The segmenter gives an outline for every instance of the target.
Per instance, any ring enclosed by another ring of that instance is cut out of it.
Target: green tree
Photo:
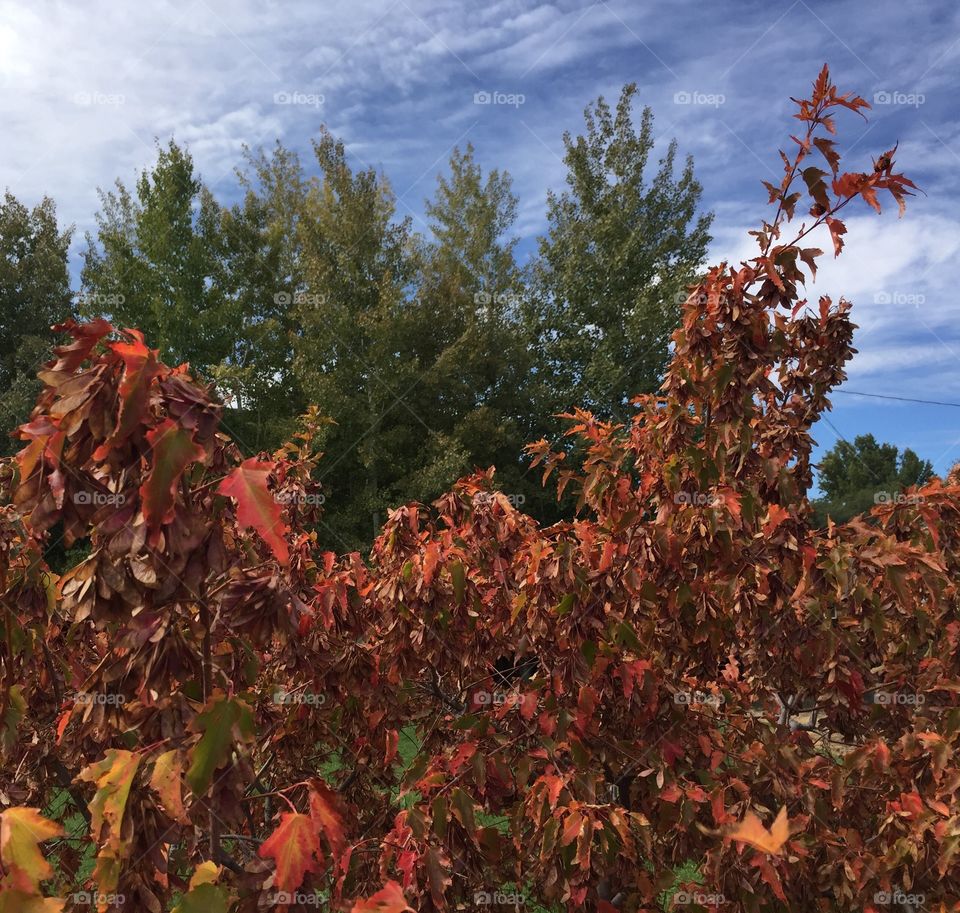
[[[221,211],[219,205],[197,177],[190,154],[172,141],[165,147],[158,147],[158,159],[152,170],[142,172],[132,193],[118,180],[113,191],[100,192],[102,210],[97,216],[97,237],[88,234],[81,277],[84,312],[89,316],[106,316],[119,325],[139,328],[165,361],[175,364],[187,361],[201,376],[208,377],[210,368],[232,355],[238,320],[236,304],[224,292],[217,253]]]
[[[542,496],[538,477],[526,477],[523,452],[530,431],[531,395],[529,381],[533,353],[525,343],[522,306],[526,292],[515,256],[516,238],[511,235],[518,207],[510,176],[495,169],[484,176],[470,145],[463,151],[453,150],[447,175],[440,175],[433,199],[427,201],[425,209],[432,235],[422,248],[416,305],[422,322],[420,363],[430,368],[412,393],[431,417],[431,425],[455,442],[456,452],[467,455],[465,469],[497,467],[497,482],[504,491],[526,501]],[[453,477],[429,494],[435,496],[453,481]]]
[[[241,202],[229,209],[221,206],[196,173],[190,153],[172,141],[159,149],[156,165],[139,176],[133,193],[118,180],[113,191],[102,192],[96,239],[89,236],[82,276],[84,312],[89,316],[105,315],[119,325],[139,328],[168,363],[188,362],[199,376],[212,382],[228,408],[224,423],[243,449],[250,453],[277,447],[290,433],[303,401],[292,376],[292,292],[299,282],[295,223],[302,206],[303,179],[298,158],[278,145],[271,156],[247,153],[247,170],[238,175],[244,194]]]
[[[368,545],[388,509],[411,496],[399,482],[411,465],[419,464],[421,475],[429,475],[438,462],[460,463],[445,442],[435,442],[426,421],[404,399],[420,377],[416,323],[405,311],[405,296],[415,274],[415,252],[408,219],[396,224],[394,199],[387,181],[372,168],[354,173],[347,162],[344,145],[324,129],[314,147],[319,174],[309,182],[296,228],[302,252],[303,291],[296,291],[292,308],[298,328],[294,341],[294,375],[308,398],[337,423],[327,426],[320,442],[325,454],[318,471],[325,489],[326,509],[321,532],[337,547],[359,548]]]
[[[304,208],[306,182],[298,156],[277,143],[269,156],[265,152],[245,150],[247,169],[237,173],[244,195],[241,202],[222,212],[217,241],[223,294],[232,302],[236,315],[234,348],[230,355],[210,370],[219,392],[232,407],[226,419],[232,433],[249,450],[273,450],[293,433],[297,416],[303,412],[306,404],[293,369],[293,343],[296,327],[293,302],[304,291],[297,224]]]
[[[8,435],[29,416],[40,388],[36,375],[37,366],[49,360],[55,338],[51,326],[66,319],[71,313],[71,297],[68,267],[68,250],[73,229],[62,230],[58,227],[55,206],[52,200],[45,198],[31,211],[7,191],[0,207],[0,427],[4,432],[0,439],[0,455],[8,455],[19,449],[19,443]]]
[[[295,371],[309,398],[337,423],[326,428],[320,472],[327,490],[326,531],[352,547],[365,547],[389,508],[412,500],[431,501],[472,468],[496,465],[501,486],[512,495],[536,488],[523,478],[524,416],[530,411],[523,385],[528,356],[519,319],[522,278],[514,256],[515,239],[508,237],[518,206],[509,175],[494,170],[484,176],[471,147],[453,152],[448,173],[439,178],[435,195],[425,206],[431,230],[429,239],[412,234],[409,220],[397,222],[390,185],[373,170],[351,171],[342,144],[325,131],[316,145],[320,175],[307,192],[305,213],[300,219],[304,289],[294,304],[298,326]]]
[[[549,230],[539,243],[539,255],[532,270],[531,345],[538,350],[539,414],[546,415],[581,405],[602,416],[622,419],[630,414],[629,400],[637,394],[653,392],[659,386],[667,360],[670,336],[676,326],[686,287],[699,273],[709,241],[710,214],[697,215],[701,192],[690,157],[676,176],[676,143],[671,141],[651,180],[646,172],[654,143],[652,110],[644,107],[638,128],[633,124],[632,105],[638,89],[631,83],[623,88],[615,113],[601,97],[585,109],[585,135],[564,135],[567,190],[548,196]],[[555,424],[542,430],[549,436]]]
[[[842,439],[826,454],[818,466],[819,473],[818,484],[824,496],[814,501],[815,517],[819,525],[825,524],[827,517],[841,523],[869,510],[876,504],[893,499],[907,487],[924,484],[932,475],[932,463],[919,458],[915,452],[908,448],[901,453],[895,445],[887,443],[879,444],[872,434],[856,436],[852,444]]]

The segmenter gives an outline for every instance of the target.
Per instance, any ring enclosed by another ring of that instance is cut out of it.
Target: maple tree
[[[755,233],[760,252],[751,262],[714,267],[689,295],[661,393],[637,398],[633,420],[620,426],[579,410],[568,417],[585,459],[576,467],[544,441],[530,447],[536,461],[581,507],[576,520],[542,528],[495,489],[493,469],[463,479],[431,507],[410,503],[391,512],[368,559],[319,550],[315,534],[318,409],[281,451],[245,460],[218,426],[221,409],[183,367],[169,369],[138,333],[98,322],[60,326],[72,339],[40,373],[44,389],[3,479],[12,501],[0,514],[0,911],[80,909],[68,886],[84,881],[100,909],[239,911],[307,909],[320,903],[355,913],[452,910],[506,896],[566,909],[656,910],[692,859],[705,906],[748,911],[883,909],[889,896],[922,895],[925,910],[960,910],[958,805],[960,480],[955,472],[843,526],[811,524],[812,430],[853,351],[850,303],[822,297],[812,310],[801,291],[822,251],[802,244],[824,230],[840,254],[845,228],[838,214],[858,197],[877,210],[882,190],[902,205],[913,187],[884,152],[868,172],[841,172],[833,115],[867,108],[862,98],[836,91],[825,67],[796,114],[802,126],[780,184],[767,185],[776,214]],[[53,529],[90,542],[89,557],[55,580],[42,558]],[[72,840],[39,813],[64,790],[86,823]]]

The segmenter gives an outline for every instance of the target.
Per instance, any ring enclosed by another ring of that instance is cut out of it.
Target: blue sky
[[[841,122],[841,147],[848,168],[868,166],[872,156],[899,142],[898,164],[927,194],[911,200],[903,220],[886,206],[881,217],[862,209],[848,220],[848,248],[837,262],[825,263],[810,293],[850,297],[859,331],[846,390],[960,403],[960,305],[948,272],[960,254],[957,169],[960,164],[960,103],[956,89],[960,49],[960,8],[952,0],[825,2],[804,0],[643,3],[629,0],[471,3],[424,0],[291,2],[198,0],[125,4],[88,0],[84,4],[0,2],[0,116],[4,125],[0,182],[26,202],[53,195],[63,220],[75,224],[74,267],[98,204],[96,190],[120,177],[128,182],[154,159],[154,139],[173,136],[190,147],[203,178],[224,199],[232,193],[241,146],[282,142],[305,153],[322,122],[344,139],[355,164],[382,167],[397,193],[399,210],[423,230],[423,205],[454,146],[472,142],[482,165],[509,170],[520,198],[519,251],[528,256],[543,228],[546,190],[563,186],[562,132],[581,128],[583,107],[600,93],[613,102],[626,81],[639,83],[639,103],[653,106],[657,136],[694,155],[706,206],[716,213],[711,259],[740,259],[754,253],[746,233],[764,214],[766,197],[759,180],[781,177],[777,152],[793,129],[789,96],[802,96],[824,61],[839,85],[877,102],[867,123],[852,115]],[[867,431],[931,459],[941,473],[960,457],[960,409],[836,394],[834,412],[815,431],[822,448]],[[476,93],[489,93],[493,101],[478,105]]]

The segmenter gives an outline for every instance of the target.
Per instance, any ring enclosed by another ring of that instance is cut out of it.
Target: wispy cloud
[[[4,129],[0,183],[30,202],[47,192],[57,200],[62,218],[88,229],[97,206],[96,187],[127,179],[152,161],[154,140],[174,136],[189,145],[204,178],[226,199],[234,190],[232,174],[241,146],[281,141],[303,153],[323,122],[344,139],[357,161],[382,167],[403,197],[401,212],[419,214],[452,144],[472,141],[482,164],[511,171],[520,200],[520,254],[529,255],[543,226],[546,190],[563,184],[562,132],[581,126],[583,105],[601,93],[613,102],[625,81],[639,83],[639,103],[653,106],[660,148],[676,136],[682,153],[694,154],[707,205],[717,211],[715,253],[733,258],[753,253],[743,233],[763,214],[765,196],[758,181],[780,171],[776,150],[791,129],[789,96],[803,93],[824,61],[829,61],[837,82],[877,101],[868,124],[852,116],[843,124],[842,147],[861,163],[899,141],[899,163],[930,195],[914,200],[904,221],[859,214],[851,219],[847,253],[825,266],[815,289],[853,297],[861,331],[850,377],[879,391],[960,397],[958,306],[947,277],[958,255],[955,176],[960,160],[960,111],[953,82],[960,51],[960,8],[947,0],[930,0],[922,13],[892,0],[846,0],[826,5],[807,0],[680,2],[653,6],[622,0],[506,0],[472,5],[453,0],[333,0],[320,6],[307,0],[265,4],[244,0],[162,0],[147,4],[0,1],[0,115]],[[882,407],[856,402],[834,415],[857,425]],[[504,103],[477,103],[478,93],[501,94]]]

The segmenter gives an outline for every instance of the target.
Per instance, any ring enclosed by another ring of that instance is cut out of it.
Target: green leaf
[[[626,622],[620,621],[615,630],[615,634],[617,641],[627,647],[636,651],[642,650],[642,645],[633,627]]]
[[[466,578],[464,565],[460,562],[454,562],[450,568],[451,574],[453,580],[455,601],[459,604],[463,599],[465,588]]]
[[[206,861],[198,866],[190,881],[188,893],[183,896],[171,913],[229,913],[230,903],[229,894],[225,888],[215,886],[221,871],[220,867],[211,861]]]
[[[190,753],[191,765],[186,775],[189,784],[195,795],[203,796],[209,788],[216,770],[228,761],[235,741],[247,741],[252,738],[254,731],[253,715],[249,706],[238,698],[226,699],[221,696],[213,699],[208,708],[193,721],[190,727],[192,731],[204,733]]]
[[[230,899],[225,889],[208,883],[199,885],[191,890],[181,900],[173,913],[229,913],[230,907]]]

